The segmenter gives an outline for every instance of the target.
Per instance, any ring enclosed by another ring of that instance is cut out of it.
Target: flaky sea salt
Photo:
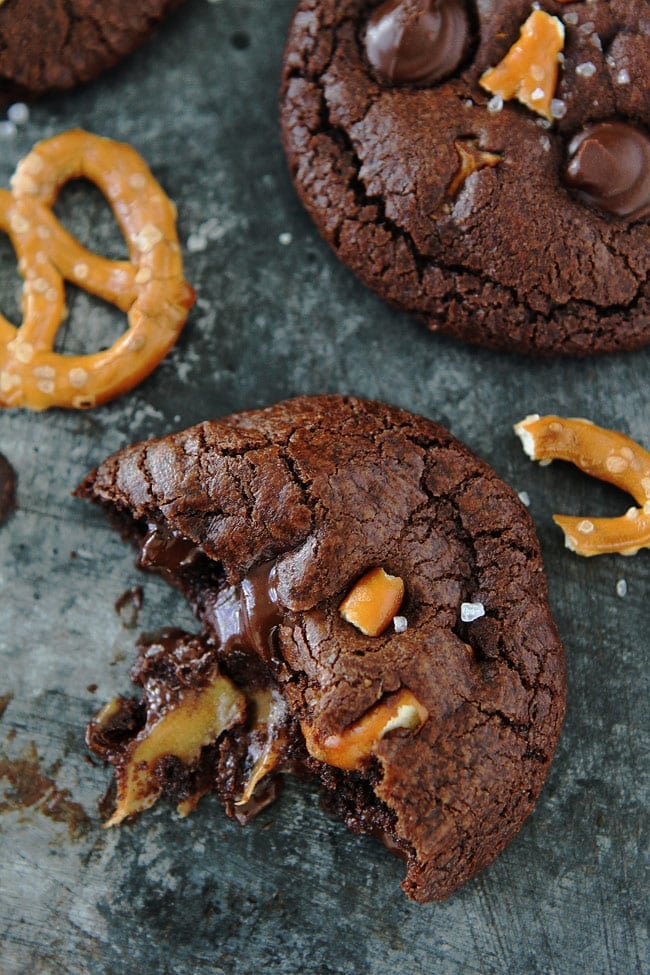
[[[627,584],[626,580],[622,578],[617,581],[616,586],[616,592],[618,596],[622,598],[627,595]]]
[[[0,120],[0,138],[8,138],[13,137],[16,133],[16,127],[14,123],[9,120]]]
[[[531,503],[529,493],[525,491],[519,491],[518,496],[521,502],[527,507],[529,507]]]
[[[494,95],[487,103],[487,110],[492,113],[498,113],[503,109],[504,101],[503,97],[500,95]]]
[[[625,69],[621,69],[616,76],[616,80],[618,84],[626,85],[630,83],[630,77],[629,72]]]
[[[289,246],[292,242],[293,238],[291,232],[281,232],[278,237],[278,242],[283,246]]]
[[[7,110],[7,118],[16,125],[25,124],[29,119],[29,107],[24,103],[18,102],[9,106]]]
[[[395,616],[393,619],[393,623],[394,629],[396,633],[404,633],[408,628],[408,621],[406,617],[402,616]]]
[[[206,250],[208,245],[208,240],[204,235],[196,233],[191,233],[187,239],[186,245],[188,252],[193,253],[201,252]]]
[[[552,99],[550,105],[551,116],[555,119],[561,119],[566,115],[567,109],[566,103],[561,99]]]
[[[593,76],[596,72],[596,66],[590,61],[579,64],[576,68],[576,74],[581,77],[588,78]]]
[[[461,620],[464,622],[471,622],[485,615],[485,608],[483,604],[479,602],[475,603],[465,602],[461,604],[460,612]]]
[[[565,24],[573,26],[577,24],[579,19],[577,12],[569,12],[564,15],[563,19]]]

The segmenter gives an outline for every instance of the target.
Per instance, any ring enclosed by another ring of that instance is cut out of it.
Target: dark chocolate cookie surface
[[[0,104],[19,98],[32,98],[52,92],[66,90],[93,79],[111,67],[142,44],[168,14],[181,5],[184,0],[146,0],[136,3],[120,0],[108,4],[98,0],[5,0],[0,6]]]
[[[131,537],[140,552],[140,564],[161,573],[187,595],[204,629],[199,637],[167,636],[143,649],[133,677],[146,691],[141,704],[118,699],[90,726],[90,746],[118,768],[118,813],[113,823],[152,803],[128,805],[129,765],[150,761],[152,798],[163,792],[188,808],[209,788],[215,789],[231,814],[253,812],[268,799],[260,795],[282,768],[298,768],[321,781],[326,804],[354,830],[376,834],[407,860],[406,892],[419,902],[445,897],[496,856],[515,835],[537,798],[556,746],[564,710],[564,654],[548,605],[539,547],[529,515],[511,489],[448,432],[431,421],[382,404],[335,396],[305,397],[215,421],[120,451],[87,477],[78,493],[101,503]],[[191,696],[196,712],[203,692],[212,694],[218,679],[226,687],[231,717],[199,753],[156,751],[156,730]],[[388,624],[374,634],[364,632],[340,606],[372,568],[403,582],[403,598],[389,609]]]
[[[544,69],[541,43],[524,57],[520,78],[529,86],[531,107],[482,87],[485,71],[504,62],[532,11],[528,0],[389,0],[385,4],[364,0],[300,0],[285,50],[281,113],[283,136],[293,181],[306,208],[337,255],[384,300],[423,319],[431,329],[486,346],[535,354],[587,354],[643,347],[650,341],[650,98],[647,80],[650,69],[650,13],[646,0],[601,0],[561,3],[545,0],[539,5],[563,37],[561,53],[548,56],[558,72],[547,112],[533,110],[542,93]]]

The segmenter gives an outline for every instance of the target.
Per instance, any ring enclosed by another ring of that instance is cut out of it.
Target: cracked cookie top
[[[304,397],[200,425],[180,433],[127,448],[105,461],[81,486],[79,493],[105,505],[128,531],[141,553],[141,562],[161,571],[190,598],[218,665],[245,695],[266,684],[288,707],[283,748],[292,735],[292,762],[321,780],[328,806],[354,829],[376,833],[407,860],[406,892],[420,902],[446,896],[494,857],[514,836],[538,796],[557,742],[564,710],[564,655],[549,608],[540,552],[531,519],[514,492],[486,465],[436,423],[383,404],[335,396]],[[222,748],[221,767],[232,767],[244,753],[241,730],[234,729]],[[218,774],[200,773],[219,792]],[[256,788],[241,784],[239,794],[252,797]],[[155,702],[166,698],[156,683]]]
[[[433,0],[299,0],[285,51],[281,107],[283,137],[293,181],[304,205],[337,255],[384,300],[423,319],[431,330],[490,347],[535,354],[587,354],[637,348],[650,342],[650,103],[647,81],[650,64],[650,17],[646,0],[543,1],[532,10],[529,0],[461,0]]]
[[[136,3],[122,0],[114,0],[109,4],[94,0],[21,0],[17,2],[0,3],[0,104],[6,104],[17,98],[32,98],[56,91],[62,91],[90,81],[128,55],[147,39],[160,21],[180,5],[184,0],[140,0]]]

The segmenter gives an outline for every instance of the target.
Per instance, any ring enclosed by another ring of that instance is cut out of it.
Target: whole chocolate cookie
[[[203,628],[197,637],[169,630],[143,642],[132,678],[145,690],[141,700],[120,698],[108,704],[89,727],[89,746],[116,767],[117,795],[109,822],[114,825],[166,795],[186,814],[206,791],[214,788],[230,814],[244,821],[272,799],[278,771],[293,769],[320,780],[326,806],[356,831],[375,834],[408,862],[404,891],[418,902],[445,897],[497,855],[514,836],[536,801],[555,749],[564,712],[564,654],[549,608],[540,552],[531,519],[513,491],[484,463],[436,423],[383,404],[336,396],[304,397],[232,416],[121,450],[88,476],[77,492],[102,504],[138,548],[140,566],[161,573],[187,596]]]
[[[490,347],[535,354],[585,354],[639,348],[650,341],[650,8],[646,0],[541,1],[533,12],[527,0],[299,0],[285,51],[281,107],[283,138],[294,183],[304,205],[337,255],[381,298],[422,318],[431,330]]]
[[[124,0],[108,3],[97,0],[4,0],[0,5],[0,102],[6,104],[18,98],[32,98],[56,91],[66,90],[95,78],[141,45],[164,18],[181,4],[184,0],[145,0],[135,3]]]

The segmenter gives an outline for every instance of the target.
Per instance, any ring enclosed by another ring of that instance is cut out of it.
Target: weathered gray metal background
[[[566,465],[532,466],[511,431],[512,423],[533,411],[587,416],[650,445],[650,352],[586,362],[530,361],[476,350],[430,336],[415,322],[379,304],[330,254],[299,207],[286,172],[275,119],[279,63],[293,0],[193,0],[139,54],[91,87],[32,106],[29,122],[0,143],[0,185],[6,186],[16,163],[38,139],[75,125],[134,143],[177,204],[188,279],[198,288],[198,303],[174,352],[139,390],[89,414],[4,412],[0,415],[0,447],[19,473],[18,510],[0,530],[0,696],[11,694],[0,727],[0,969],[4,975],[173,973],[385,975],[390,972],[460,975],[647,972],[648,601],[650,554],[582,560],[566,551],[550,513],[615,514],[630,501]],[[388,400],[442,421],[530,498],[549,572],[552,603],[567,649],[570,687],[565,732],[541,802],[513,845],[496,863],[444,905],[412,906],[398,889],[402,866],[372,840],[356,838],[322,813],[313,790],[290,782],[278,804],[244,829],[229,821],[208,797],[187,821],[162,805],[122,830],[103,832],[94,807],[109,774],[85,759],[83,726],[103,701],[129,689],[129,664],[136,631],[189,621],[187,611],[161,581],[138,576],[131,555],[96,512],[69,494],[86,470],[122,444],[301,392],[342,391]],[[124,249],[100,194],[73,185],[64,192],[57,212],[82,239],[111,256]],[[72,291],[65,349],[99,348],[119,332],[120,315]],[[19,282],[10,245],[0,239],[0,304],[15,318]],[[115,598],[140,581],[146,598],[135,629],[127,611],[115,613]],[[626,579],[627,595],[616,594],[620,579]]]

